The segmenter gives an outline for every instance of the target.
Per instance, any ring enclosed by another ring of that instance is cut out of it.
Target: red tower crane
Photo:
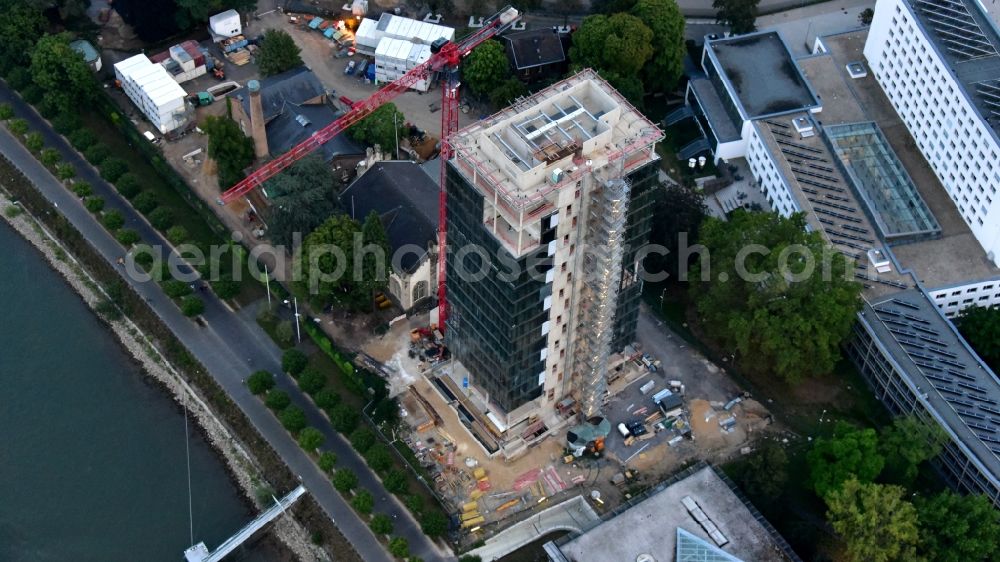
[[[446,186],[447,162],[451,155],[450,136],[458,130],[459,90],[458,67],[461,59],[479,45],[504,31],[521,16],[515,8],[507,7],[484,21],[484,25],[475,33],[456,43],[440,39],[432,44],[432,54],[430,58],[379,90],[366,99],[356,103],[339,118],[280,156],[265,163],[221,195],[221,200],[224,204],[248,193],[327,142],[405,91],[418,81],[438,75],[442,94],[441,112],[438,248],[438,281],[439,327],[443,332],[447,309],[445,285],[446,227]]]

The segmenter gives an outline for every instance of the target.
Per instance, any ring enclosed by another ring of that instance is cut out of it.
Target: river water
[[[179,561],[190,542],[186,442],[190,443],[194,538],[213,548],[249,521],[253,516],[226,474],[223,463],[192,425],[186,436],[183,412],[162,389],[149,382],[76,294],[10,226],[0,220],[0,410],[0,561]],[[240,558],[259,560],[259,553]]]

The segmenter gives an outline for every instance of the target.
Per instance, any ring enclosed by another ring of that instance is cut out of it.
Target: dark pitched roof
[[[503,36],[508,45],[508,52],[516,69],[521,70],[538,66],[563,62],[566,58],[561,38],[558,32],[551,28],[537,29],[510,33]]]
[[[390,161],[376,163],[355,180],[340,196],[342,208],[350,211],[357,220],[362,221],[373,210],[381,216],[393,252],[410,244],[420,248],[418,253],[410,251],[400,257],[400,265],[406,271],[412,271],[424,257],[428,244],[436,239],[438,219],[438,201],[439,191],[435,180],[415,163],[407,161]]]
[[[299,67],[280,74],[265,78],[261,82],[261,100],[265,118],[268,147],[272,155],[278,155],[287,151],[339,117],[340,113],[330,104],[303,104],[307,101],[327,93],[322,84],[307,67]],[[324,159],[329,160],[335,156],[350,155],[363,155],[366,150],[344,135],[338,135],[323,145]],[[243,87],[229,94],[239,100],[246,114],[250,115],[248,91]]]

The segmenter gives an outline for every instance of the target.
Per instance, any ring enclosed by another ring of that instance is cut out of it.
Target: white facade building
[[[431,55],[430,45],[424,44],[418,44],[404,40],[385,37],[379,43],[375,51],[375,77],[376,83],[386,83],[391,82],[402,76],[411,69],[428,60]],[[413,83],[410,88],[421,91],[427,91],[430,81],[426,78]]]
[[[455,32],[454,28],[439,25],[394,15],[390,13],[383,13],[377,21],[367,18],[362,20],[356,32],[356,47],[360,52],[373,53],[383,38],[400,39],[417,44],[429,45],[439,38],[444,38],[450,41],[454,40]]]
[[[1000,37],[996,32],[997,21],[971,0],[929,0],[911,4],[908,0],[879,0],[864,50],[873,74],[915,140],[917,145],[991,261],[1000,266],[1000,199],[996,196],[1000,183],[1000,142],[997,131],[1000,113]]]
[[[192,113],[186,101],[187,94],[161,65],[151,62],[144,54],[138,54],[114,65],[117,80],[126,94],[160,133],[165,134],[180,128],[188,124]]]

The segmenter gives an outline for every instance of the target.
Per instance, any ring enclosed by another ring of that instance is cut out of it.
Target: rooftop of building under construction
[[[656,158],[650,147],[663,138],[663,133],[592,70],[587,69],[517,102],[494,115],[460,131],[451,138],[455,152],[452,162],[467,180],[491,200],[497,196],[508,211],[516,214],[526,212],[535,217],[543,216],[542,208],[551,205],[558,190],[574,183],[586,170],[598,170],[611,163],[619,167],[619,174],[626,173]]]

